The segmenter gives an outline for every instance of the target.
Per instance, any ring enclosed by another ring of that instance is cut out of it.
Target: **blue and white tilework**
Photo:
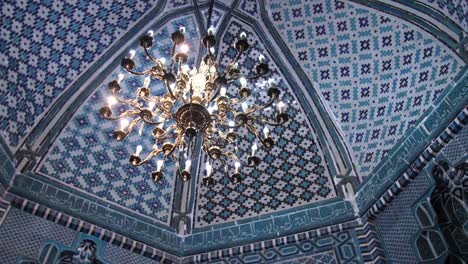
[[[128,263],[149,264],[154,264],[161,263],[148,257],[142,256],[115,245],[107,243],[105,249],[104,256],[105,254],[105,259],[112,263],[117,264],[122,263]]]
[[[365,178],[386,155],[406,131],[413,126],[424,112],[444,90],[464,65],[456,55],[423,30],[390,16],[377,13],[357,5],[336,0],[332,1],[315,1],[311,2],[271,0],[268,5],[274,26],[310,79],[317,84],[316,88],[322,93],[352,150],[355,164]]]
[[[169,222],[175,176],[175,165],[170,162],[166,163],[164,170],[165,177],[160,181],[154,184],[150,175],[155,166],[154,160],[148,165],[136,167],[130,165],[128,159],[139,143],[144,147],[142,155],[149,153],[149,149],[154,143],[150,134],[151,128],[144,129],[142,139],[135,130],[124,142],[116,142],[111,136],[113,130],[118,128],[119,122],[103,120],[98,113],[100,108],[106,104],[105,100],[108,95],[107,83],[116,78],[118,74],[125,71],[119,66],[114,71],[83,104],[61,133],[50,149],[39,169],[40,173],[54,178],[66,184],[88,192],[108,201],[116,203],[138,213],[144,214],[164,223]],[[193,61],[198,49],[198,33],[193,16],[173,20],[167,25],[155,32],[155,44],[152,49],[152,53],[158,58],[170,54],[171,44],[169,36],[182,25],[186,27],[186,35],[193,48],[190,55]],[[122,90],[122,97],[127,98],[134,95],[135,90],[130,87],[142,86],[144,77],[132,77],[126,73],[126,78],[121,82]],[[146,66],[151,65],[135,44],[135,50],[139,51],[135,57],[137,64],[136,71]],[[160,82],[153,81],[149,87],[157,94],[162,94],[164,89]],[[114,111],[124,111],[115,105]]]
[[[219,25],[223,18],[224,14],[224,12],[215,8],[213,8],[211,22],[211,23],[217,32],[219,30],[223,30],[224,29],[219,29]],[[208,16],[208,9],[203,9],[202,12],[203,18],[203,22],[205,25],[206,27]]]
[[[451,19],[456,23],[466,32],[468,32],[468,1],[460,0],[418,0],[418,2],[428,5],[435,9],[439,11]]]
[[[50,239],[58,241],[66,245],[70,245],[75,237],[76,231],[32,215],[15,208],[11,208],[4,221],[0,226],[0,263],[15,263],[15,259],[20,255],[35,259],[36,258],[45,242]]]
[[[30,1],[21,1],[7,0],[0,3],[1,16],[0,45],[0,99],[0,134],[9,145],[11,149],[16,149],[22,140],[58,96],[108,48],[139,20],[144,14],[155,6],[155,0],[116,1],[101,0],[85,1],[40,0]]]
[[[271,70],[269,77],[274,79],[279,86],[282,93],[280,97],[288,104],[287,113],[291,118],[287,124],[275,128],[269,127],[276,145],[270,150],[265,150],[258,141],[259,147],[258,155],[262,162],[255,169],[241,168],[244,178],[243,182],[237,185],[233,184],[224,174],[220,162],[216,161],[213,168],[216,184],[210,188],[206,188],[199,183],[199,196],[196,202],[196,226],[199,227],[256,216],[328,199],[336,196],[331,176],[315,133],[304,111],[298,102],[292,88],[286,83],[277,66],[272,61],[268,52],[252,28],[237,20],[232,20],[222,38],[220,49],[219,58],[221,65],[226,66],[237,53],[232,44],[243,30],[247,33],[250,45],[247,56],[243,56],[239,62],[239,67],[243,74],[253,74],[252,70],[258,62],[257,59],[260,54],[264,54]],[[247,101],[248,105],[257,104],[265,104],[269,98],[266,94],[268,85],[266,79],[262,78],[255,82],[249,83],[254,92]],[[238,146],[238,153],[242,160],[246,160],[252,143],[256,140],[242,128]],[[263,112],[264,116],[271,120],[277,113],[276,106]],[[239,84],[227,86],[229,96],[236,97]],[[200,170],[200,178],[206,173],[204,164]],[[232,175],[234,165],[230,165]]]
[[[459,133],[442,151],[442,152],[451,164],[457,164],[462,159],[467,157],[468,153],[468,126],[465,126]]]
[[[386,260],[392,263],[418,263],[416,257],[415,250],[411,245],[420,227],[418,222],[413,212],[412,205],[420,199],[429,189],[431,185],[430,181],[426,172],[423,172],[400,193],[377,218],[375,222],[378,232],[380,240],[383,242]]]
[[[192,2],[189,0],[167,0],[166,4],[165,5],[165,10],[169,12],[174,10],[175,9],[192,5]]]
[[[260,10],[259,3],[256,1],[258,0],[243,0],[239,3],[238,8],[238,9],[255,18],[259,18],[260,16]]]

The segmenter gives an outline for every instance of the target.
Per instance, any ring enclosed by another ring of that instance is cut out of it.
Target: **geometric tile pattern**
[[[211,262],[219,264],[230,263],[242,264],[253,263],[280,263],[285,264],[314,263],[327,264],[350,263],[362,263],[358,252],[358,242],[354,236],[354,230],[350,231],[345,231],[332,233],[327,235],[323,234],[318,237],[310,238],[304,238],[294,243],[286,243],[279,238],[274,240],[268,240],[263,243],[267,248],[263,249],[257,248],[254,252],[250,251],[244,247],[244,252],[240,251],[238,256],[226,257],[222,260]],[[274,246],[273,241],[278,244]]]
[[[457,24],[466,32],[468,31],[468,1],[448,0],[418,0],[418,2],[428,5],[437,10],[441,12],[448,17]]]
[[[442,151],[442,152],[451,164],[457,164],[458,161],[468,155],[468,126],[465,126],[459,133]]]
[[[39,254],[40,250],[46,241],[50,239],[61,242],[66,245],[70,245],[74,238],[76,231],[32,215],[15,208],[11,208],[2,225],[0,225],[0,263],[15,263],[16,257],[20,255],[31,258],[35,258]]]
[[[223,66],[227,65],[235,55],[235,50],[231,44],[243,30],[247,33],[250,45],[248,52],[238,63],[243,74],[252,74],[252,70],[257,63],[257,59],[260,54],[264,55],[270,67],[270,72],[268,78],[273,78],[281,90],[281,99],[288,104],[287,110],[290,120],[285,125],[274,128],[270,127],[271,135],[275,142],[275,146],[270,151],[266,150],[257,142],[259,149],[257,154],[262,161],[255,169],[241,168],[244,178],[242,183],[234,184],[226,177],[219,161],[214,162],[213,174],[216,184],[210,188],[206,188],[199,183],[199,196],[196,202],[196,226],[198,227],[240,219],[273,212],[328,199],[336,196],[329,169],[325,161],[323,152],[313,128],[299,103],[292,89],[286,82],[265,47],[252,28],[237,20],[232,20],[223,36],[219,50],[219,61]],[[253,93],[247,101],[248,105],[257,104],[265,104],[268,99],[266,92],[268,85],[263,78],[249,84],[253,89]],[[246,160],[250,152],[250,147],[255,140],[253,136],[241,128],[237,148],[241,160]],[[277,112],[275,105],[262,113],[271,120]],[[227,86],[229,96],[237,97],[238,84]],[[200,178],[206,173],[203,159],[200,171]],[[233,164],[230,164],[230,173],[233,169]]]
[[[244,0],[239,4],[238,8],[249,15],[254,16],[252,17],[258,18],[260,14],[259,3],[258,5],[257,0]]]
[[[118,127],[118,122],[105,120],[100,117],[99,110],[105,104],[105,99],[109,94],[107,87],[107,83],[123,71],[119,65],[114,71],[83,104],[69,122],[51,147],[39,169],[41,173],[57,179],[67,184],[95,195],[108,201],[114,202],[131,210],[148,216],[165,223],[169,222],[175,177],[174,173],[175,167],[173,162],[167,162],[164,167],[164,179],[156,183],[151,180],[150,173],[156,168],[154,159],[149,165],[135,167],[129,164],[128,158],[134,152],[137,145],[141,144],[143,148],[142,156],[146,155],[154,143],[147,128],[140,138],[136,130],[123,142],[117,142],[111,137],[112,131]],[[170,34],[183,25],[187,28],[187,40],[195,40],[198,36],[194,18],[190,16],[177,19],[158,29],[154,29],[156,42],[151,51],[157,58],[169,54],[171,47]],[[121,83],[122,89],[121,96],[126,99],[133,95],[134,91],[126,87],[141,86],[142,78],[135,78],[127,74],[125,78]],[[135,57],[137,64],[143,68],[150,64],[139,51]],[[156,81],[149,86],[159,95],[163,90],[161,83]],[[194,41],[192,50],[198,50],[198,42]],[[123,111],[122,107],[113,111]]]
[[[155,0],[146,1],[138,0],[128,3],[124,1],[71,1],[53,0],[17,1],[8,0],[1,1],[0,8],[1,15],[0,46],[0,127],[0,134],[11,148],[15,149],[24,136],[28,133],[44,112],[61,93],[109,47],[141,18],[143,14],[154,6]]]
[[[416,177],[414,181],[410,183],[400,195],[395,198],[380,215],[376,218],[375,223],[381,241],[384,241],[385,257],[390,263],[418,263],[415,252],[412,245],[414,237],[420,229],[417,219],[414,215],[412,205],[422,197],[429,189],[431,185],[426,170]]]
[[[354,160],[363,177],[370,173],[407,130],[411,128],[428,107],[440,94],[464,65],[461,60],[426,32],[397,18],[374,12],[360,6],[336,0],[332,1],[316,1],[312,2],[269,0],[270,15],[274,25],[305,72],[313,82],[317,84],[316,88],[322,93],[353,152]]]
[[[147,257],[133,253],[121,247],[111,244],[107,244],[104,253],[105,257],[109,262],[117,264],[122,263],[130,263],[147,264],[151,264],[162,263]]]

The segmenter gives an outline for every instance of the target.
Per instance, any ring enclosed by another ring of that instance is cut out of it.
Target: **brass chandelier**
[[[124,74],[119,74],[118,79],[110,82],[108,87],[112,95],[107,99],[107,106],[101,108],[100,113],[105,119],[120,120],[120,128],[114,131],[113,136],[117,141],[123,141],[141,122],[140,135],[142,127],[150,127],[154,143],[146,157],[141,157],[143,147],[138,145],[135,152],[130,156],[130,163],[135,166],[143,165],[153,158],[157,159],[155,170],[151,173],[153,180],[158,181],[163,177],[162,170],[165,162],[169,159],[175,162],[178,174],[184,182],[191,178],[191,165],[196,149],[196,140],[201,139],[201,148],[208,156],[209,160],[206,164],[206,174],[202,179],[203,185],[211,185],[215,182],[212,177],[212,163],[218,159],[224,167],[225,174],[234,184],[243,180],[239,170],[241,166],[254,167],[261,161],[256,155],[257,144],[253,144],[246,162],[241,161],[231,146],[235,144],[239,136],[237,130],[241,127],[246,127],[266,148],[270,148],[275,144],[270,135],[268,126],[279,126],[288,121],[288,116],[285,112],[285,104],[281,101],[277,103],[276,121],[270,121],[260,115],[259,112],[272,106],[279,97],[280,91],[270,78],[267,94],[270,99],[265,105],[248,105],[246,100],[253,93],[248,83],[266,75],[270,70],[262,54],[252,76],[243,76],[238,68],[238,60],[249,48],[246,32],[242,32],[235,44],[237,54],[231,63],[223,70],[216,61],[215,48],[216,40],[213,27],[209,28],[201,41],[207,53],[198,65],[191,70],[187,63],[189,46],[185,42],[185,28],[182,27],[171,35],[172,47],[169,63],[163,58],[153,58],[149,49],[154,45],[153,32],[149,31],[145,36],[141,37],[139,43],[145,53],[146,58],[154,64],[151,68],[143,71],[136,71],[135,51],[131,50],[128,56],[121,60],[121,66],[130,74],[136,76],[144,76],[143,87],[135,87],[136,93],[135,98],[123,99],[119,95]],[[166,92],[161,96],[153,96],[151,86],[152,80],[159,80],[164,84]],[[238,98],[230,98],[227,94],[226,85],[239,82]],[[113,116],[112,105],[117,103],[124,105],[126,110]],[[229,167],[234,161],[234,171],[229,175]],[[179,170],[183,162],[185,168]],[[127,118],[134,118],[130,122]]]

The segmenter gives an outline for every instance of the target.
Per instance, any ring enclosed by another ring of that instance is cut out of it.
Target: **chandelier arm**
[[[146,158],[136,165],[138,166],[148,162],[152,157],[156,156],[160,153],[162,152],[162,148],[157,148],[159,149],[153,150],[151,151]]]
[[[122,104],[127,105],[129,105],[133,103],[136,99],[137,98],[129,99],[122,99],[116,92],[112,91],[112,96],[114,96],[116,100]]]
[[[137,115],[139,112],[140,111],[132,110],[128,110],[124,112],[118,116],[112,117],[113,116],[107,117],[104,116],[102,117],[108,120],[118,120],[123,118],[126,117]]]
[[[177,125],[175,124],[173,124],[171,125],[164,130],[164,132],[156,137],[158,140],[165,139],[165,137],[172,129],[177,127]]]
[[[138,72],[125,68],[124,68],[126,71],[134,75],[141,76],[148,74],[150,71],[151,70],[146,70],[142,72]]]
[[[175,51],[177,44],[178,43],[174,42],[172,47],[171,50],[171,61],[169,70],[171,74],[173,71],[174,59]]]
[[[229,178],[229,176],[228,172],[229,168],[227,163],[226,160],[221,157],[219,158],[221,162],[224,167],[224,173],[225,177]]]
[[[271,106],[276,100],[278,98],[271,98],[269,102],[264,105],[260,105],[254,104],[249,112],[248,112],[249,114],[259,110],[262,110],[266,108]]]
[[[261,122],[265,124],[267,124],[273,126],[280,126],[286,123],[286,121],[284,122],[279,123],[277,122],[275,123],[271,122],[264,118],[260,116],[256,115],[254,115],[254,116],[256,120]]]
[[[130,124],[127,129],[127,130],[126,134],[129,135],[133,130],[136,125],[141,121],[141,117],[138,117],[134,119]]]
[[[177,101],[177,99],[174,95],[172,89],[171,89],[169,84],[167,80],[164,80],[165,85],[167,90],[168,90],[169,93],[171,98],[175,101]]]
[[[230,72],[234,66],[240,58],[243,52],[242,50],[238,50],[236,56],[232,62],[227,66],[226,71],[224,76],[229,75]]]
[[[255,74],[249,77],[246,77],[246,79],[251,80],[256,80],[260,78],[261,77],[266,76],[266,74]]]
[[[149,59],[153,62],[157,63],[159,61],[153,57],[149,52],[148,48],[147,47],[145,43],[143,46],[143,47],[146,54]]]

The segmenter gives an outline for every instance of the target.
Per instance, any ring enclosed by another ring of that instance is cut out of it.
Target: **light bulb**
[[[133,59],[136,53],[136,51],[134,50],[130,50],[129,53],[129,58],[132,59]]]
[[[232,121],[228,121],[230,122],[228,123],[230,127],[234,127],[235,126],[235,122],[231,120]],[[233,132],[234,128],[229,128],[229,132]]]
[[[215,30],[213,26],[212,26],[210,26],[207,31],[208,35],[212,36],[213,34],[214,36]]]
[[[245,32],[241,32],[240,35],[240,39],[246,39],[247,38],[247,34]]]
[[[261,54],[260,56],[259,54],[259,58],[258,58],[260,63],[263,63],[261,64],[265,63],[265,56]]]
[[[238,174],[239,173],[239,169],[241,165],[240,162],[236,161],[234,165],[235,167],[235,174]]]
[[[247,79],[245,77],[241,77],[239,80],[241,84],[242,88],[246,88],[247,86]]]
[[[157,171],[161,171],[164,161],[159,159],[157,162]]]
[[[190,67],[186,64],[185,64],[181,66],[182,71],[184,74],[188,74],[189,70],[190,72]]]
[[[282,114],[284,111],[285,106],[284,102],[280,101],[277,105],[279,113]]]
[[[254,143],[251,148],[251,156],[255,156],[256,151],[258,148],[257,149],[257,145],[258,144]]]
[[[236,69],[238,68],[238,62],[236,62],[235,64],[234,62],[233,68]]]
[[[205,177],[210,177],[210,176],[212,172],[212,167],[209,162],[206,162],[206,170],[207,176]]]
[[[269,132],[270,132],[268,127],[266,125],[263,130],[265,137],[266,138],[268,138],[269,134]]]
[[[151,81],[150,76],[147,76],[144,80],[143,86],[145,87],[143,88],[148,88]]]
[[[191,162],[190,158],[189,160],[188,158],[185,163],[185,171],[190,172]]]
[[[213,75],[215,75],[216,71],[216,67],[212,66],[211,68],[210,66],[210,73]]]
[[[119,130],[123,130],[121,131],[125,130],[125,128],[129,125],[129,121],[126,119],[122,119],[120,122],[121,129]]]
[[[113,105],[117,103],[117,99],[113,96],[109,96],[107,99],[108,106],[111,107]]]
[[[183,34],[185,34],[186,30],[185,31],[185,26],[184,28],[183,26],[179,28],[179,31]]]
[[[148,108],[151,112],[155,106],[155,102],[152,102],[152,101],[148,103]]]
[[[226,96],[227,89],[225,87],[221,87],[220,91],[220,95],[222,96]]]
[[[215,49],[216,48],[212,47],[208,50],[210,50],[210,53],[214,55],[215,53]]]
[[[211,106],[207,108],[207,112],[208,111],[210,115],[212,115],[214,110],[213,107],[211,107]]]
[[[151,30],[150,30],[147,32],[148,36],[153,37],[154,36],[154,32]]]
[[[187,44],[183,44],[180,46],[180,50],[181,52],[186,54],[189,50],[189,46]]]
[[[172,83],[168,86],[172,89],[170,90],[174,90],[176,86],[176,83]]]
[[[159,60],[163,66],[165,65],[166,61],[166,59],[164,58],[160,58]]]
[[[125,75],[121,73],[119,75],[118,73],[117,83],[120,84],[123,79],[124,79]]]
[[[243,111],[243,112],[247,112],[248,110],[248,106],[246,102],[244,102],[241,104]]]
[[[274,79],[273,78],[269,78],[268,83],[270,88],[274,86]]]
[[[139,156],[142,150],[142,146],[140,145],[139,144],[136,148],[135,156]]]

